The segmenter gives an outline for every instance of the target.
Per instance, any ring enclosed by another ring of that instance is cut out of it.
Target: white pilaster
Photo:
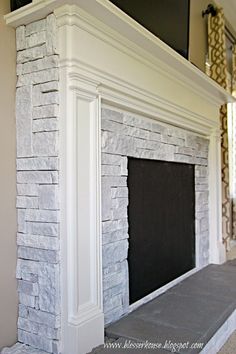
[[[224,263],[226,260],[226,251],[222,241],[222,208],[221,185],[221,152],[220,148],[221,138],[220,129],[213,129],[210,137],[209,156],[209,220],[209,225],[210,229],[209,231],[210,253],[210,262],[218,264]]]
[[[83,354],[90,351],[94,347],[103,343],[104,337],[104,318],[102,308],[101,255],[100,228],[101,223],[100,212],[100,126],[100,104],[99,97],[96,92],[96,86],[88,82],[70,79],[67,75],[66,69],[61,69],[61,77],[62,99],[64,104],[61,113],[62,124],[61,129],[62,163],[62,197],[65,207],[62,213],[62,264],[63,332],[63,353],[78,354]]]

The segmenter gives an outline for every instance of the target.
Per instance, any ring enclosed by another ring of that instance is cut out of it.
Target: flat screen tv
[[[189,18],[190,0],[109,0],[114,4],[131,17],[175,50],[188,60],[189,34]]]

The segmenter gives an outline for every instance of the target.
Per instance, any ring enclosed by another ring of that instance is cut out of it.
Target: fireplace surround
[[[107,186],[104,180],[112,179],[126,189],[111,192],[126,193],[127,156],[149,159],[181,162],[195,165],[196,226],[196,270],[210,262],[221,263],[226,257],[221,238],[220,153],[219,109],[220,105],[233,99],[224,90],[163,43],[124,14],[107,0],[34,0],[30,4],[6,16],[7,23],[17,28],[18,66],[17,97],[17,130],[19,146],[17,163],[19,196],[17,206],[19,210],[18,235],[19,248],[17,274],[19,281],[19,341],[52,353],[84,354],[104,341],[104,312],[106,324],[133,309],[128,305],[127,282],[127,223],[122,224],[122,233],[118,233],[121,222],[115,222],[115,233],[111,236],[107,229],[109,220],[104,215],[113,206],[117,219],[125,219],[127,201],[118,200],[126,197],[108,199]],[[114,299],[114,304],[110,300],[119,277],[123,284],[121,292]],[[122,237],[116,243],[117,249],[109,241],[109,237]],[[107,162],[109,158],[114,159],[112,164]],[[120,162],[114,162],[119,155]],[[115,171],[121,175],[112,176]]]
[[[194,167],[195,212],[193,218],[195,237],[195,248],[196,252],[194,261],[198,269],[209,263],[209,239],[208,168],[208,154],[209,140],[204,137],[176,127],[158,122],[156,120],[122,110],[118,110],[113,107],[103,106],[101,114],[101,134],[102,142],[101,149],[102,153],[101,157],[102,209],[102,230],[103,300],[105,319],[105,324],[115,321],[136,306],[129,307],[129,275],[128,260],[129,238],[129,220],[128,215],[129,193],[127,180],[128,174],[128,157],[139,159],[148,159],[152,161],[165,161],[188,164]],[[154,291],[153,295],[148,294],[138,304],[145,302],[156,295]],[[170,216],[169,222],[174,223]],[[184,194],[184,190],[178,192]]]

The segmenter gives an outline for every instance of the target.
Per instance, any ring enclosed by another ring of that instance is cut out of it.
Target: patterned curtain
[[[227,68],[226,49],[225,26],[225,21],[222,8],[218,8],[216,16],[208,15],[208,45],[210,69],[210,77],[227,90],[229,89],[227,83]],[[220,110],[221,136],[221,158],[222,180],[222,223],[223,241],[227,248],[229,242],[232,237],[232,209],[229,186],[229,170],[228,147],[228,138],[227,115],[227,105],[223,105]]]
[[[232,94],[235,98],[236,96],[236,45],[234,45],[234,47],[232,49]],[[233,196],[232,205],[232,223],[233,233],[232,238],[235,239],[236,239],[236,202],[235,195]],[[236,132],[234,128],[233,130],[233,134],[234,146],[235,148],[236,144]],[[233,182],[234,184],[233,188],[235,192],[236,190],[236,180],[235,178]],[[233,109],[234,114],[236,114],[236,107],[234,107],[234,111]],[[236,151],[234,147],[233,153],[235,155],[236,155]],[[235,121],[233,125],[235,129],[235,126],[236,126]],[[233,115],[233,119],[236,119],[235,115],[234,117]],[[235,172],[235,166],[233,166],[234,170]],[[233,175],[235,177],[234,172]],[[236,104],[233,105],[236,106]]]

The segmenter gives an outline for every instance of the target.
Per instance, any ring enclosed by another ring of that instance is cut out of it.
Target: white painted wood
[[[62,105],[61,116],[62,188],[62,196],[63,206],[61,223],[62,227],[62,298],[63,308],[62,315],[63,337],[63,353],[82,354],[90,351],[94,347],[103,343],[104,335],[104,318],[102,308],[101,247],[100,237],[101,239],[100,182],[100,101],[96,91],[96,87],[89,82],[68,80],[66,71],[61,70],[61,101]]]
[[[221,142],[221,134],[219,129],[213,129],[210,136],[209,155],[209,216],[210,230],[209,228],[210,238],[209,240],[210,244],[210,263],[221,264],[226,261],[226,251],[225,247],[222,242],[222,206],[221,183],[221,150],[220,146]]]
[[[213,263],[221,263],[225,257],[225,251],[221,239],[220,147],[219,122],[219,105],[231,100],[231,96],[199,72],[165,45],[148,37],[147,33],[132,25],[125,38],[115,31],[75,6],[65,6],[55,11],[58,22],[58,28],[61,73],[61,115],[62,188],[62,199],[65,204],[62,214],[62,280],[63,314],[62,318],[63,332],[63,353],[78,354],[88,352],[91,348],[103,342],[103,330],[101,264],[100,213],[100,144],[99,140],[100,108],[100,101],[119,108],[142,114],[148,117],[183,128],[210,139],[209,166],[210,204],[210,256]],[[147,41],[150,50],[143,49],[129,39],[134,35],[133,31]],[[119,21],[123,17],[119,14]]]

